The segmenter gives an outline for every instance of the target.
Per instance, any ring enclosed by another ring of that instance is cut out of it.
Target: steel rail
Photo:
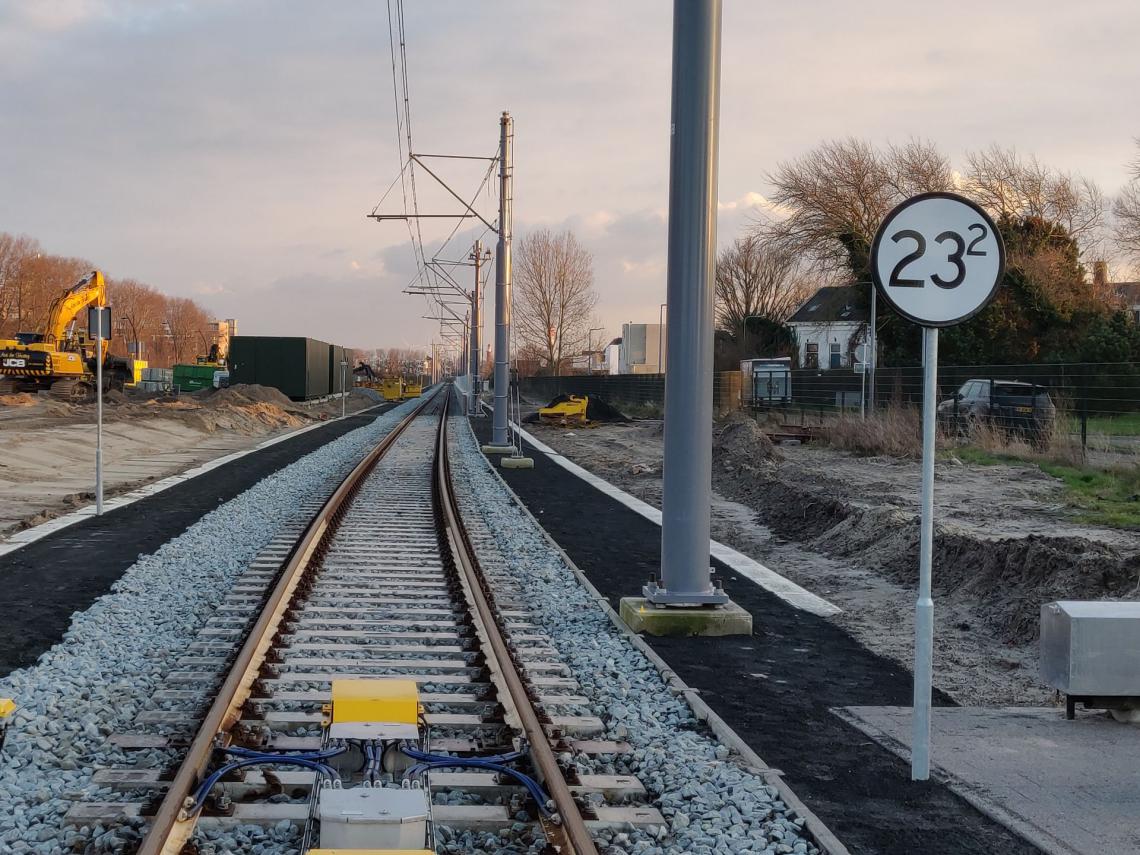
[[[436,488],[453,555],[464,580],[474,613],[484,632],[500,676],[508,691],[521,727],[529,745],[531,758],[557,809],[558,823],[543,823],[548,838],[558,838],[555,849],[565,855],[597,855],[597,850],[574,797],[565,779],[549,740],[518,671],[498,623],[489,593],[489,584],[479,564],[476,553],[463,521],[453,487],[447,450],[447,425],[452,396],[450,385],[445,393],[444,410],[438,432],[435,468]]]
[[[344,509],[358,491],[363,481],[405,430],[441,394],[438,389],[402,420],[366,455],[340,484],[306,528],[291,551],[261,613],[229,671],[148,828],[148,832],[137,850],[138,855],[178,855],[194,831],[198,814],[187,816],[183,804],[201,782],[212,758],[215,746],[237,723],[277,631],[299,585],[329,541]]]

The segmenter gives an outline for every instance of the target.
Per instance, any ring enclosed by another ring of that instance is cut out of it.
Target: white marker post
[[[88,314],[89,334],[94,333],[96,344],[95,354],[96,372],[97,431],[96,440],[96,482],[95,486],[96,502],[96,516],[103,515],[103,475],[102,452],[103,414],[103,394],[102,389],[103,367],[103,340],[110,337],[110,321],[111,313],[109,307],[91,307]]]
[[[871,253],[871,266],[875,288],[896,312],[924,328],[923,454],[922,467],[919,586],[915,616],[915,651],[911,780],[928,780],[930,767],[930,724],[933,668],[933,604],[931,592],[933,533],[934,464],[935,457],[938,329],[962,323],[984,309],[996,295],[1005,268],[1005,245],[991,218],[978,205],[954,193],[927,193],[907,199],[887,215],[875,236]]]

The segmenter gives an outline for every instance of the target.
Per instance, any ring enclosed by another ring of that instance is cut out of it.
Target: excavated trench
[[[1012,644],[1030,644],[1037,640],[1040,604],[1058,599],[1134,598],[1140,586],[1140,553],[1126,555],[1087,538],[1037,535],[985,538],[951,524],[935,524],[933,590],[968,604],[999,638]],[[717,489],[722,495],[753,508],[777,536],[824,554],[861,562],[895,583],[910,586],[918,583],[919,515],[890,506],[864,507],[825,492],[819,485],[788,483],[767,460],[746,460],[729,448],[719,447],[715,451]]]

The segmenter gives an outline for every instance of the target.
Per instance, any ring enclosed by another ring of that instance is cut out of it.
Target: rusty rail
[[[559,766],[553,750],[499,626],[489,584],[480,566],[462,518],[453,488],[447,450],[447,413],[451,403],[450,389],[445,396],[445,412],[439,427],[436,458],[436,489],[453,555],[460,571],[473,613],[491,649],[488,663],[495,662],[497,672],[508,693],[530,748],[530,756],[555,805],[557,821],[542,823],[548,840],[562,855],[597,855],[597,850],[577,804]]]
[[[160,805],[138,850],[138,855],[178,855],[194,831],[198,815],[186,816],[183,804],[201,781],[209,765],[219,736],[224,739],[236,723],[295,591],[334,531],[343,510],[357,492],[364,479],[413,420],[439,395],[437,391],[394,427],[381,441],[350,473],[325,503],[294,546],[254,626],[235,660]]]

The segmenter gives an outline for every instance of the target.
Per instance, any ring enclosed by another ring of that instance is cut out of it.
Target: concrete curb
[[[849,851],[818,817],[799,799],[782,778],[782,772],[767,765],[743,739],[717,714],[701,698],[698,691],[690,688],[642,638],[631,631],[596,588],[540,523],[502,477],[494,465],[488,460],[488,467],[524,514],[532,521],[548,543],[570,569],[583,588],[595,599],[599,606],[622,635],[653,664],[671,690],[683,697],[697,719],[707,724],[717,738],[740,756],[744,766],[775,788],[786,805],[805,820],[805,826],[816,844],[828,855],[850,855]],[[474,439],[474,432],[465,416],[464,420]]]
[[[104,503],[104,514],[151,496],[231,462],[300,435],[345,419],[364,414],[386,405],[382,402],[352,413],[317,422],[271,438],[248,448],[219,457],[147,485],[108,499]],[[7,555],[56,532],[93,517],[96,506],[92,503],[38,525],[15,532],[0,541],[0,556]]]

